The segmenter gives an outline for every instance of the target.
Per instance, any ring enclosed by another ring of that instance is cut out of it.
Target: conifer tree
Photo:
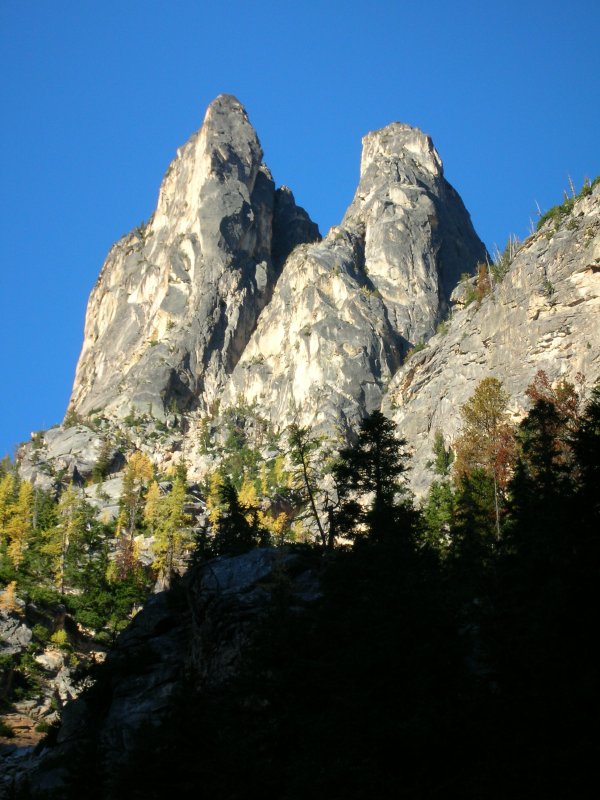
[[[340,508],[336,515],[336,523],[341,534],[351,537],[361,530],[365,530],[374,538],[381,538],[386,531],[394,529],[399,520],[400,512],[407,512],[410,508],[404,477],[407,470],[407,455],[404,449],[406,441],[396,437],[396,424],[377,410],[362,420],[356,445],[340,450],[338,461],[333,470],[338,488]]]
[[[116,574],[122,579],[129,576],[138,568],[138,556],[135,540],[136,531],[141,521],[141,516],[144,505],[144,496],[146,488],[153,477],[153,467],[148,455],[136,450],[130,457],[125,470],[123,481],[123,492],[121,498],[121,509],[117,523],[117,533],[118,543],[116,559]]]
[[[238,555],[248,551],[262,544],[268,544],[268,533],[260,526],[258,508],[247,505],[242,505],[237,491],[231,480],[226,477],[221,488],[222,510],[219,519],[218,527],[213,540],[213,547],[216,555]]]
[[[186,496],[186,488],[183,480],[178,476],[174,482],[171,492],[161,498],[157,508],[155,534],[153,549],[154,556],[153,567],[159,575],[159,580],[163,586],[168,587],[174,574],[182,568],[193,544],[193,539],[189,526],[192,518],[185,512]]]
[[[153,477],[153,469],[151,461],[146,454],[136,450],[131,456],[126,467],[123,482],[123,494],[121,500],[122,507],[125,512],[125,526],[128,533],[132,536],[137,524],[139,514],[141,510],[144,490]]]
[[[422,509],[425,526],[425,537],[432,546],[442,554],[446,554],[450,544],[450,531],[456,505],[456,500],[449,474],[454,457],[453,451],[446,446],[442,432],[438,430],[435,434],[433,449],[434,459],[429,465],[433,470],[437,477],[431,484]]]
[[[33,487],[29,481],[21,481],[16,501],[9,508],[9,518],[6,523],[6,530],[9,540],[7,551],[10,560],[15,569],[19,569],[24,559],[30,540],[33,529],[32,519],[33,513]]]
[[[320,455],[320,465],[317,464],[320,449],[323,443],[322,439],[313,435],[309,427],[303,426],[293,423],[288,430],[291,463],[296,466],[295,482],[301,494],[302,500],[308,506],[310,516],[314,522],[322,547],[331,549],[334,545],[335,533],[329,512],[331,504],[326,493],[323,500],[319,502],[318,484],[323,481],[323,457]],[[322,513],[327,521],[322,520]]]
[[[161,497],[160,488],[158,483],[155,479],[150,485],[147,492],[144,510],[144,521],[148,527],[151,533],[153,533],[159,520],[159,515],[161,504]]]
[[[17,484],[15,477],[12,473],[8,472],[0,478],[0,537],[3,532],[6,537],[5,527],[11,513],[11,507],[15,499]]]
[[[17,581],[10,581],[5,588],[0,594],[0,610],[2,610],[10,613],[19,612],[20,608],[17,602],[17,597],[16,593]]]
[[[85,533],[86,517],[83,502],[72,484],[62,494],[58,504],[56,524],[44,532],[43,536],[45,543],[40,550],[50,557],[50,570],[53,576],[55,584],[61,594],[65,594],[66,582],[67,563],[70,551],[77,549],[84,537]]]

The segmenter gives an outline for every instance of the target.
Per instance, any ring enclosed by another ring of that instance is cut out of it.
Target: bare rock
[[[482,301],[459,305],[445,331],[429,340],[428,346],[408,360],[394,377],[383,405],[384,411],[394,418],[414,449],[413,486],[420,492],[424,491],[432,477],[427,467],[436,430],[440,430],[450,444],[460,431],[460,409],[483,378],[493,376],[501,380],[511,399],[513,416],[516,420],[526,412],[525,391],[539,369],[544,370],[552,381],[563,377],[578,385],[578,374],[585,375],[584,394],[600,376],[600,185],[592,194],[577,201],[571,213],[557,226],[552,221],[523,243],[503,280]]]
[[[263,310],[256,329],[225,388],[223,404],[234,404],[241,394],[248,402],[256,402],[279,427],[297,418],[331,434],[340,427],[349,432],[366,413],[380,407],[384,390],[411,344],[431,335],[447,309],[450,296],[462,272],[471,271],[487,254],[459,197],[443,177],[441,161],[429,137],[412,127],[396,123],[364,137],[360,185],[341,225],[332,228],[323,242],[298,247],[287,260],[270,304]]]
[[[295,209],[291,195],[276,195],[273,179],[262,161],[262,147],[242,105],[231,95],[220,95],[208,108],[203,125],[178,152],[163,180],[155,213],[150,220],[113,246],[89,300],[83,343],[70,406],[84,416],[100,408],[121,418],[133,407],[162,418],[172,407],[181,410],[212,404],[243,351],[261,310],[269,300],[281,264],[296,241],[318,238],[318,231],[301,209]]]
[[[32,633],[29,628],[18,615],[4,610],[0,610],[0,655],[11,655],[22,652],[31,643],[32,637]]]

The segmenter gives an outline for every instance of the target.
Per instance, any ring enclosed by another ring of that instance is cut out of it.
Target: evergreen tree
[[[372,538],[379,538],[394,527],[401,514],[410,511],[410,505],[403,480],[407,469],[407,455],[403,449],[407,442],[396,437],[396,424],[377,410],[362,420],[356,444],[341,450],[333,471],[338,488],[340,507],[336,515],[336,524],[340,533],[351,538],[361,531],[366,531]]]
[[[438,477],[432,482],[422,508],[425,536],[426,541],[441,554],[446,554],[450,545],[450,531],[456,505],[456,500],[449,474],[454,459],[454,455],[451,449],[446,447],[442,432],[438,430],[435,434],[433,449],[434,459],[429,465]]]

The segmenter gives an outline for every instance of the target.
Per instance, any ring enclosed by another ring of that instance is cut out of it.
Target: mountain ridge
[[[482,357],[476,370],[459,355],[483,314],[492,328],[511,318],[503,305],[530,303],[539,310],[550,349],[565,333],[556,322],[570,274],[585,274],[581,260],[598,263],[597,184],[541,225],[543,229],[520,245],[503,281],[491,277],[495,269],[457,193],[444,179],[442,162],[429,135],[398,121],[364,136],[360,179],[353,199],[339,225],[332,227],[324,238],[286,186],[276,189],[256,134],[241,103],[230,95],[220,95],[209,107],[203,127],[180,148],[163,181],[155,215],[112,248],[90,298],[84,342],[67,417],[72,420],[100,419],[119,431],[127,420],[147,420],[133,439],[160,467],[171,468],[184,458],[197,481],[215,467],[215,454],[203,454],[197,445],[207,429],[218,435],[223,410],[252,406],[280,433],[294,421],[328,437],[349,440],[364,414],[380,408],[395,418],[415,453],[412,483],[422,493],[432,478],[427,466],[435,430],[439,429],[450,441],[457,436],[461,406],[479,378],[491,371],[508,386],[516,419],[525,410],[525,388],[541,367],[554,379],[585,373],[590,385],[599,375],[593,330],[583,343],[577,335],[568,337],[574,358],[525,360],[514,355],[509,372],[501,357]],[[59,463],[85,480],[102,446],[102,436],[81,427],[76,435],[61,431],[34,453],[26,446],[19,454],[25,474],[48,484],[35,459]],[[416,396],[424,381],[405,382],[436,352],[434,376],[428,398]],[[465,309],[464,292],[473,294],[482,275],[487,275],[489,293]],[[593,324],[593,305],[583,300],[568,313]],[[498,353],[519,353],[509,330],[498,343]],[[520,317],[516,329],[537,331],[540,323],[526,314]],[[593,301],[598,277],[592,270],[584,287]],[[537,266],[517,269],[533,247]],[[460,280],[482,263],[479,279]],[[509,293],[518,271],[519,299]],[[114,469],[124,460],[115,444]],[[456,397],[450,397],[445,385],[457,386]],[[444,414],[432,392],[443,398]],[[571,267],[556,271],[562,259]]]
[[[232,95],[220,95],[208,108],[203,125],[178,152],[162,181],[157,207],[149,221],[112,247],[89,301],[83,345],[69,408],[82,416],[100,410],[122,418],[133,408],[162,418],[170,411],[209,410],[217,399],[231,400],[248,391],[248,375],[235,368],[244,354],[261,347],[256,328],[263,311],[270,306],[279,281],[296,268],[308,274],[304,288],[287,283],[295,304],[319,279],[320,264],[334,273],[330,278],[336,285],[320,299],[305,298],[312,316],[321,317],[330,328],[342,293],[352,305],[348,316],[361,320],[344,333],[355,341],[350,353],[339,347],[344,332],[323,331],[317,346],[342,364],[338,374],[304,382],[288,374],[279,392],[298,408],[312,392],[335,396],[335,381],[358,382],[347,394],[352,410],[344,412],[345,402],[332,397],[329,418],[341,417],[348,428],[356,424],[364,412],[380,404],[383,384],[391,378],[412,343],[430,335],[448,310],[449,297],[460,273],[487,255],[455,190],[444,180],[441,160],[428,135],[399,122],[364,136],[360,184],[340,226],[334,226],[321,247],[319,230],[285,187],[276,190],[256,134],[242,105]],[[366,347],[364,368],[354,376],[351,362],[372,330],[378,331]],[[282,323],[268,313],[261,330]],[[289,420],[288,411],[278,402],[275,416]],[[299,245],[316,243],[316,250],[298,250]],[[314,409],[306,409],[305,417],[312,422]],[[297,264],[304,252],[308,261]]]

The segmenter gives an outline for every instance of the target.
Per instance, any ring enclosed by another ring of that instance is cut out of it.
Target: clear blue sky
[[[525,236],[538,204],[544,209],[561,200],[570,175],[577,186],[600,172],[600,3],[596,0],[538,0],[320,1],[291,2],[172,0],[0,0],[1,200],[0,227],[0,343],[3,380],[0,395],[0,456],[34,430],[60,422],[67,404],[81,342],[87,298],[111,243],[152,213],[162,176],[178,148],[201,123],[207,104],[220,92],[234,93],[246,107],[277,183],[287,183],[324,232],[340,219],[353,194],[358,177],[361,135],[397,119],[418,126],[431,134],[445,164],[446,175],[459,191],[485,244],[504,244],[510,232]]]

